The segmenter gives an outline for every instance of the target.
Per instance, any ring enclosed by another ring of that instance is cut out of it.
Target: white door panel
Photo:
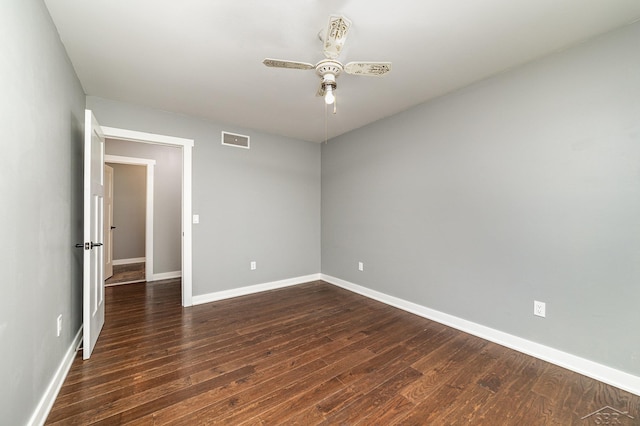
[[[90,110],[85,110],[84,172],[84,247],[83,270],[83,359],[89,359],[104,323],[104,221],[104,138],[101,128]]]

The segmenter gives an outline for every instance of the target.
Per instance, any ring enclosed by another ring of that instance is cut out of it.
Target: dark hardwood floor
[[[119,265],[113,265],[113,275],[104,281],[107,286],[114,285],[128,284],[132,283],[145,282],[145,262],[131,264]]]
[[[49,416],[47,424],[153,425],[245,424],[446,425],[470,424],[481,425],[604,424],[605,414],[623,425],[640,424],[640,397],[520,353],[321,282],[316,282],[188,308],[180,307],[180,281],[176,280],[162,283],[134,284],[107,288],[106,322],[91,359],[84,362],[78,354]],[[582,418],[604,407],[604,411]]]

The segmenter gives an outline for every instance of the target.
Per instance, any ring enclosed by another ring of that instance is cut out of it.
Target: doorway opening
[[[132,256],[125,256],[132,261],[123,262],[119,259],[114,259],[113,265],[116,266],[139,263],[144,263],[144,281],[150,282],[154,280],[154,209],[155,167],[156,161],[152,159],[139,158],[105,154],[105,163],[123,165],[142,167],[146,170],[144,172],[146,179],[144,193],[144,250],[144,258],[130,259]],[[107,231],[111,232],[117,232],[117,227]],[[133,281],[126,281],[118,283],[129,283]],[[109,254],[105,253],[105,260]],[[105,225],[105,233],[107,229]],[[105,251],[109,250],[105,247]],[[121,225],[121,232],[123,231]]]
[[[156,144],[180,148],[182,159],[181,233],[182,241],[181,246],[182,306],[192,306],[192,230],[191,226],[192,206],[192,150],[194,143],[193,139],[188,139],[102,126],[105,139],[109,139],[142,143],[151,144]],[[149,219],[149,190],[151,194],[151,201],[153,205],[153,186],[148,183],[153,181],[153,174],[149,180],[149,173],[153,173],[153,164],[143,163],[147,169],[147,201],[145,249],[146,264],[146,281],[153,281],[153,239],[149,242],[148,238],[153,238],[153,208],[151,205],[151,219]],[[122,161],[133,161],[137,159],[123,157],[115,159]],[[105,161],[112,162],[114,156],[106,155]]]

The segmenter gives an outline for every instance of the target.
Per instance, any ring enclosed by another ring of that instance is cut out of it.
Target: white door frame
[[[154,224],[153,220],[154,216],[154,167],[157,160],[111,155],[105,154],[105,163],[110,163],[143,166],[146,168],[146,191],[145,228],[145,281],[150,282],[154,280],[154,267],[153,256],[154,252],[153,248],[154,240]]]
[[[102,128],[105,138],[153,144],[158,144],[172,146],[181,148],[182,152],[182,266],[182,306],[192,306],[192,226],[191,222],[192,214],[192,152],[194,144],[194,140],[123,129],[103,126]]]
[[[103,240],[104,262],[104,274],[103,278],[106,282],[113,274],[113,214],[113,168],[105,164],[104,167],[104,208],[103,219],[104,227]]]

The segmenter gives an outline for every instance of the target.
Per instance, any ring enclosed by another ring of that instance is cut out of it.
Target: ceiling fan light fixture
[[[335,96],[333,92],[337,88],[336,81],[336,75],[338,73],[342,70],[337,70],[336,74],[332,73],[331,71],[326,69],[317,72],[322,72],[322,82],[321,86],[324,93],[324,97],[326,105],[332,105],[335,101]]]
[[[326,104],[329,105],[333,104],[335,101],[335,96],[333,93],[333,87],[330,83],[325,86],[325,95],[324,99]]]
[[[337,87],[336,78],[344,72],[353,75],[374,76],[378,77],[385,75],[391,71],[391,62],[350,62],[345,66],[338,60],[351,25],[351,21],[342,15],[331,15],[327,29],[318,34],[323,43],[323,52],[326,58],[313,65],[312,63],[266,58],[262,62],[269,67],[308,70],[313,69],[321,79],[320,86],[316,93],[316,97],[323,97],[327,105],[333,104],[335,113],[335,91]]]

